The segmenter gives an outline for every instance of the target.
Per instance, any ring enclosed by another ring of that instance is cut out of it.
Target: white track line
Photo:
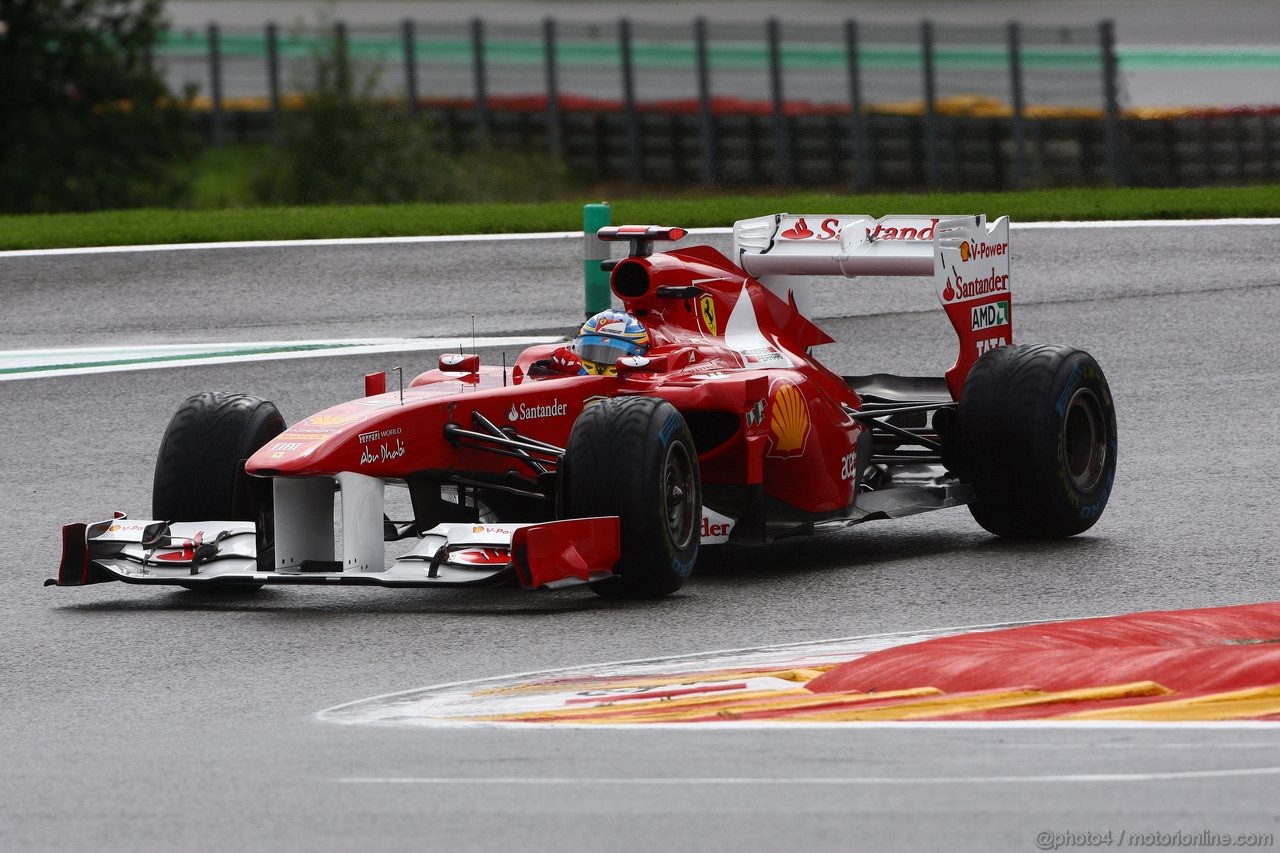
[[[409,784],[432,785],[523,785],[527,786],[588,785],[684,786],[695,785],[758,785],[847,786],[996,784],[1133,782],[1189,780],[1280,775],[1280,766],[1265,767],[1138,773],[975,776],[903,777],[616,777],[477,777],[473,778],[445,777],[341,777],[332,781],[344,784]]]
[[[253,249],[400,244],[473,242],[504,242],[522,240],[554,240],[579,239],[584,236],[582,231],[559,231],[497,234],[443,235],[366,238],[339,238],[216,242],[87,247],[0,251],[0,259],[9,258],[71,255],[233,249]],[[1223,218],[1188,220],[1128,220],[1013,222],[1010,226],[1015,230],[1140,228],[1154,227],[1280,226],[1280,218]],[[727,235],[733,231],[730,227],[688,229],[690,236]]]
[[[565,232],[540,232],[488,235],[442,235],[365,238],[337,238],[187,243],[65,248],[2,251],[0,257],[32,257],[66,255],[228,249],[249,249],[426,243],[564,239],[584,237],[582,231]]]
[[[49,378],[78,375],[277,360],[363,355],[452,349],[459,347],[527,346],[563,340],[563,336],[475,336],[440,338],[400,338],[160,345],[0,351],[0,382]]]

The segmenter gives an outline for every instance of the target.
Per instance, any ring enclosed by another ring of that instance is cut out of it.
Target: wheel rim
[[[663,492],[664,510],[668,531],[676,550],[683,550],[689,545],[696,528],[698,511],[694,470],[691,458],[684,443],[676,441],[668,447],[664,469],[664,487]]]
[[[1063,429],[1063,443],[1069,476],[1077,489],[1086,493],[1096,487],[1101,479],[1107,462],[1108,446],[1107,426],[1100,401],[1091,389],[1079,388],[1071,398],[1066,410]]]

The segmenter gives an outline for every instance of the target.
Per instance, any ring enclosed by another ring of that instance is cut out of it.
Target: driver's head
[[[643,355],[649,350],[651,341],[648,332],[638,319],[625,311],[610,309],[596,314],[584,323],[574,343],[574,350],[581,360],[588,373],[611,375],[616,373],[616,360],[622,357]]]

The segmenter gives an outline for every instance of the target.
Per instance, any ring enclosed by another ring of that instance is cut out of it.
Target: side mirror
[[[474,374],[479,373],[480,359],[478,354],[445,353],[439,356],[438,367],[441,371]]]

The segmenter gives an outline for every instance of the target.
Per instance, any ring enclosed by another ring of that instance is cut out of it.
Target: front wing
[[[609,578],[620,555],[619,520],[614,516],[528,524],[448,523],[427,530],[408,551],[380,570],[344,570],[339,562],[303,561],[294,566],[264,569],[257,555],[257,529],[253,523],[234,521],[178,522],[131,520],[119,512],[114,519],[91,524],[75,523],[63,527],[63,551],[58,577],[45,585],[72,586],[117,581],[137,584],[176,585],[190,589],[269,584],[336,584],[399,587],[490,587],[518,585],[527,589],[556,588]]]

